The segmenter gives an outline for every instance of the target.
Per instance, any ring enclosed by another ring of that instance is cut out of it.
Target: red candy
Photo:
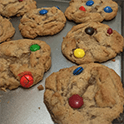
[[[77,94],[73,95],[69,98],[69,105],[73,108],[79,108],[84,104],[83,99],[82,97],[81,97]]]
[[[113,31],[110,27],[107,31],[107,32],[109,35],[113,33]]]
[[[19,2],[22,2],[24,0],[19,0]]]
[[[25,88],[29,88],[33,83],[33,76],[29,74],[26,74],[22,76],[20,80],[20,84]]]
[[[86,11],[84,7],[82,5],[79,9],[83,11]]]

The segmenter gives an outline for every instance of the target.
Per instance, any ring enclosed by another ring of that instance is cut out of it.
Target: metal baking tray
[[[53,36],[51,36],[37,37],[36,39],[42,40],[46,42],[46,43],[50,45],[51,49],[52,65],[49,71],[45,73],[44,77],[42,81],[31,88],[29,89],[24,89],[20,87],[18,89],[10,91],[9,90],[6,92],[0,91],[0,124],[54,124],[48,112],[46,107],[43,102],[44,92],[44,90],[40,91],[36,88],[41,84],[45,87],[45,80],[51,73],[59,71],[60,69],[73,66],[75,64],[71,62],[64,57],[61,52],[61,44],[63,40],[63,39],[73,26],[76,25],[74,22],[70,21],[67,20],[66,26],[64,28],[61,32]],[[116,0],[119,6],[119,9],[117,15],[113,20],[109,21],[103,21],[103,23],[107,24],[113,29],[117,31],[124,36],[124,15],[123,17],[124,9],[124,0]],[[124,66],[124,53],[122,53],[115,57],[115,63],[111,60],[108,61],[104,63],[101,63],[115,70],[121,78],[124,85],[124,72],[123,74]],[[49,7],[55,6],[59,6],[64,13],[66,9],[69,5],[69,0],[36,0],[38,8],[46,6]],[[15,28],[16,32],[12,40],[22,39],[23,38],[20,33],[18,27],[21,17],[12,17],[10,20]],[[124,113],[123,115],[122,113],[121,118],[117,119],[114,120],[112,124],[124,124]]]

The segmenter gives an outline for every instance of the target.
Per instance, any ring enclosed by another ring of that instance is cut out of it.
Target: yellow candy
[[[85,54],[85,53],[83,49],[78,48],[74,50],[74,56],[78,58],[83,58]]]

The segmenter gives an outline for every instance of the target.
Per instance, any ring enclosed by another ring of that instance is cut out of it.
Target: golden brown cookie
[[[49,111],[54,122],[58,124],[112,124],[112,121],[118,117],[123,111],[123,104],[124,98],[123,89],[120,77],[117,75],[115,71],[103,65],[94,63],[89,63],[91,64],[86,64],[78,66],[73,66],[69,68],[65,68],[51,74],[46,80],[45,85],[44,102],[46,105]]]
[[[36,3],[36,1],[34,0],[0,0],[0,14],[6,17],[17,16],[25,15],[23,14],[33,9],[36,9],[37,8]]]
[[[15,33],[15,29],[12,24],[9,20],[10,19],[3,18],[1,15],[0,18],[0,43],[4,41],[6,41],[10,40],[10,39]]]
[[[77,23],[82,23],[90,21],[102,22],[104,20],[110,20],[114,18],[117,14],[118,8],[118,4],[115,2],[111,0],[71,0],[70,3],[69,7],[67,8],[65,12],[65,16],[70,20],[72,20],[76,22]]]
[[[25,39],[21,39],[19,40],[15,40],[7,42],[0,44],[0,89],[3,90],[9,89],[11,90],[17,88],[22,85],[23,87],[28,88],[34,85],[43,79],[44,73],[49,70],[49,69],[51,66],[51,58],[50,54],[51,54],[50,46],[45,43],[44,41],[36,40]]]
[[[56,7],[46,8],[48,7],[44,8],[35,9],[27,13],[22,17],[21,22],[19,26],[19,29],[23,37],[32,38],[36,38],[34,37],[41,36],[52,35],[56,34],[61,31],[64,27],[66,22],[66,19],[63,12]]]
[[[66,57],[71,61],[78,64],[81,64],[95,62],[104,62],[115,57],[118,54],[123,51],[123,37],[116,31],[110,28],[108,25],[100,23],[101,22],[92,22],[88,23],[83,23],[75,26],[71,29],[63,40],[61,48],[64,55]]]

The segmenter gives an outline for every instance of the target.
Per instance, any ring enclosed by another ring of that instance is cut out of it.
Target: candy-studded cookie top
[[[50,54],[51,54],[50,46],[43,41],[38,40],[22,39],[20,40],[16,40],[7,42],[0,44],[0,89],[4,90],[7,89],[13,89],[17,88],[22,85],[23,86],[27,88],[37,83],[42,80],[45,72],[48,71],[51,66],[51,58]],[[36,49],[32,52],[29,48],[33,45],[37,45],[39,47],[40,45],[40,49]],[[25,75],[32,77],[30,81],[24,82],[26,77]],[[26,83],[26,86],[25,84]]]
[[[68,8],[67,8],[65,12],[65,16],[70,20],[72,20],[77,23],[82,23],[90,21],[102,22],[104,20],[110,20],[114,18],[117,14],[118,8],[118,4],[115,2],[111,0],[71,0]]]
[[[53,73],[46,79],[45,86],[46,89],[44,95],[44,102],[46,105],[55,123],[60,124],[111,124],[114,119],[118,117],[121,112],[123,112],[123,104],[124,98],[123,89],[120,77],[111,69],[107,67],[100,64],[97,64],[94,63],[90,64],[86,64],[78,66],[74,66],[69,68],[65,68]],[[78,75],[73,75],[73,71],[78,67],[82,67],[84,69],[83,72]]]
[[[58,33],[64,28],[66,21],[66,19],[63,12],[59,9],[56,7],[45,7],[41,8],[35,9],[25,14],[20,21],[19,28],[20,31],[23,37],[34,38],[38,36],[42,36],[53,35]]]
[[[85,23],[74,26],[73,27],[63,39],[62,46],[62,51],[63,55],[73,62],[79,64],[95,62],[104,62],[113,58],[119,53],[123,51],[123,39],[122,35],[117,32],[107,25],[99,22],[92,22],[88,23]],[[81,57],[83,52],[80,51],[76,52],[74,51],[78,49],[79,49],[83,50],[85,54],[84,55],[85,56]]]

